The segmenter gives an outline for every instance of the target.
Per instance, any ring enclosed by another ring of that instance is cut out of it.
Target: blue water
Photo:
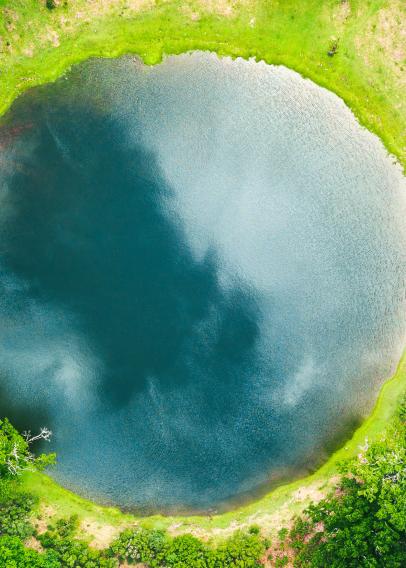
[[[170,58],[152,69],[129,57],[113,61],[93,60],[77,67],[60,81],[28,92],[18,100],[0,124],[0,410],[22,427],[50,426],[54,433],[51,449],[58,451],[58,466],[52,474],[66,486],[98,501],[148,511],[220,509],[315,468],[370,410],[380,386],[393,371],[403,348],[405,335],[406,184],[403,175],[376,137],[361,128],[340,99],[285,68],[198,53]]]

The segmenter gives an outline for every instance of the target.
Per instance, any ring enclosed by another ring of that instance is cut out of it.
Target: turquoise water
[[[20,98],[0,124],[0,410],[22,427],[50,426],[54,433],[51,448],[58,452],[58,465],[53,474],[64,485],[101,502],[148,511],[221,509],[270,485],[314,469],[371,408],[381,383],[392,373],[404,345],[405,315],[406,185],[400,169],[386,153],[379,140],[360,127],[342,100],[285,68],[197,54],[169,58],[151,69],[131,58],[86,62],[56,83],[30,91]]]

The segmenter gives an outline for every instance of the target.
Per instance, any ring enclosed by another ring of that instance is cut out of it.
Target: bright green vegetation
[[[51,568],[115,568],[123,561],[133,564],[141,562],[152,568],[224,568],[234,566],[254,567],[259,565],[259,561],[269,543],[261,537],[258,529],[255,525],[245,532],[237,531],[230,537],[219,544],[206,543],[189,534],[172,536],[162,530],[137,527],[123,531],[110,545],[98,550],[88,544],[79,533],[79,520],[77,516],[59,519],[40,529],[39,525],[34,526],[32,512],[38,499],[24,490],[20,475],[27,468],[38,471],[55,460],[53,455],[42,455],[36,458],[30,452],[26,438],[20,435],[6,419],[0,423],[0,568],[42,567]]]
[[[30,432],[25,433],[24,437],[18,434],[14,428],[7,419],[0,420],[0,478],[6,478],[11,475],[17,475],[23,471],[32,468],[37,471],[41,471],[55,462],[55,454],[42,454],[35,458],[30,451],[30,444],[41,438],[45,439],[48,435],[48,431],[43,429],[44,435],[32,436]]]
[[[63,520],[59,520],[42,534],[36,533],[30,544],[36,543],[37,551],[24,546],[22,540],[15,536],[5,535],[0,537],[0,566],[20,568],[22,566],[56,568],[68,567],[83,568],[116,568],[121,561],[136,564],[141,563],[151,568],[223,568],[239,566],[249,568],[260,567],[259,560],[264,553],[268,543],[255,532],[238,532],[218,546],[207,544],[191,535],[180,535],[172,538],[162,530],[137,529],[125,531],[107,548],[101,551],[92,548],[78,537],[78,527],[76,517]]]
[[[406,165],[406,140],[405,57],[404,25],[406,10],[403,0],[277,0],[191,0],[184,2],[169,0],[55,0],[55,9],[47,9],[45,0],[0,0],[0,113],[6,109],[20,92],[34,85],[55,79],[71,65],[92,56],[117,56],[124,53],[136,53],[148,64],[158,63],[164,55],[199,49],[216,51],[220,55],[252,57],[271,63],[286,65],[333,91],[345,100],[365,126],[379,135],[390,151]]]

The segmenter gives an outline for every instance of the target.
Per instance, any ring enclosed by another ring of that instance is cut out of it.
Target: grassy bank
[[[271,63],[286,65],[335,92],[346,101],[360,121],[383,140],[387,148],[406,166],[406,101],[403,95],[406,84],[404,27],[406,19],[406,6],[402,0],[279,0],[270,2],[263,0],[192,0],[188,2],[143,0],[56,0],[57,7],[51,11],[45,7],[45,0],[0,0],[0,114],[5,111],[17,95],[31,86],[55,79],[71,65],[92,56],[111,57],[130,52],[137,54],[150,64],[159,62],[163,55],[198,49],[213,50],[222,55],[253,57]],[[338,51],[332,56],[327,55],[332,49]]]
[[[0,114],[4,113],[18,94],[33,86],[56,79],[72,65],[92,56],[114,57],[126,53],[136,53],[148,64],[158,63],[164,55],[199,49],[216,51],[220,55],[252,57],[274,64],[283,64],[335,92],[346,101],[362,124],[380,136],[386,146],[406,168],[406,101],[404,95],[406,84],[405,24],[406,6],[403,0],[234,0],[196,0],[187,2],[142,0],[57,0],[55,10],[46,9],[44,0],[0,0]],[[371,439],[379,434],[392,414],[406,381],[406,360],[404,356],[396,374],[383,388],[374,411],[350,441],[312,476],[277,489],[259,501],[230,513],[213,517],[151,517],[142,521],[146,525],[169,527],[173,531],[191,530],[197,534],[209,531],[220,536],[240,525],[256,522],[269,529],[279,525],[322,493],[337,469],[337,462],[356,453],[367,435]],[[135,517],[126,515],[115,509],[100,507],[65,490],[43,474],[25,474],[25,487],[41,497],[41,518],[78,513],[85,529],[102,545],[117,529],[137,521]]]
[[[360,446],[364,444],[366,437],[371,442],[384,432],[386,426],[395,412],[401,397],[405,393],[406,381],[406,352],[405,352],[393,377],[384,384],[372,413],[344,446],[332,455],[324,465],[313,474],[305,478],[277,488],[260,500],[222,515],[208,516],[186,516],[166,517],[158,515],[142,518],[120,512],[118,509],[99,506],[64,489],[47,476],[39,473],[26,473],[24,479],[25,488],[41,498],[41,516],[65,517],[72,514],[79,514],[84,530],[98,540],[116,534],[120,528],[140,522],[147,527],[167,528],[172,532],[182,532],[187,531],[203,536],[209,533],[219,537],[226,536],[238,526],[245,527],[257,522],[265,531],[271,532],[281,526],[288,524],[293,514],[302,510],[310,501],[319,499],[328,489],[337,472],[338,463],[357,454]]]

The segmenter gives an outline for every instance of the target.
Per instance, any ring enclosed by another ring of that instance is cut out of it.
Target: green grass
[[[406,6],[403,0],[264,0],[223,0],[178,2],[161,0],[146,2],[143,9],[132,10],[126,6],[138,6],[143,3],[129,0],[105,0],[103,11],[98,0],[61,0],[56,10],[48,11],[41,0],[0,0],[0,115],[5,112],[15,98],[26,89],[56,79],[72,65],[93,56],[112,57],[127,53],[137,54],[148,64],[159,63],[165,54],[174,54],[198,49],[215,51],[222,56],[254,58],[270,63],[286,65],[339,95],[348,104],[362,124],[380,136],[386,147],[406,169],[406,75],[406,62],[403,24],[406,20]],[[276,489],[255,503],[217,517],[150,517],[141,521],[147,525],[169,527],[176,524],[180,530],[199,527],[205,530],[256,521],[271,527],[276,514],[282,519],[306,505],[295,496],[296,490],[326,485],[337,470],[337,462],[354,454],[367,435],[371,440],[382,432],[394,409],[406,382],[406,360],[404,356],[394,377],[384,385],[374,411],[344,447],[337,452],[314,475]],[[24,478],[25,487],[40,496],[42,504],[51,506],[57,517],[77,513],[81,519],[114,526],[121,526],[138,520],[115,509],[100,507],[62,488],[45,475],[27,473]],[[327,55],[331,43],[338,39],[338,52],[333,58]],[[228,8],[232,9],[231,15],[224,15]]]
[[[406,166],[406,123],[404,38],[402,28],[406,13],[406,6],[402,0],[278,0],[248,0],[242,1],[212,0],[211,6],[236,6],[230,17],[222,16],[213,9],[208,10],[204,1],[157,1],[152,9],[146,8],[137,11],[126,9],[127,0],[109,0],[108,9],[100,10],[98,1],[68,0],[66,8],[63,0],[55,10],[49,11],[40,0],[2,0],[3,8],[0,18],[0,114],[6,110],[17,95],[29,87],[57,78],[70,66],[91,56],[113,57],[125,53],[135,53],[151,64],[159,62],[163,55],[198,49],[215,51],[221,55],[252,57],[271,63],[284,64],[335,92],[346,101],[363,124],[381,137],[389,151],[396,155],[402,164]],[[338,54],[331,58],[327,54],[332,38],[338,38]]]

